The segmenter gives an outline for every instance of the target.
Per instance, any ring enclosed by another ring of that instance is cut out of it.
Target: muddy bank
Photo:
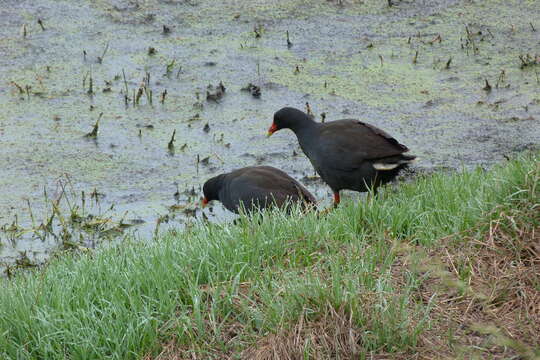
[[[150,238],[159,222],[161,231],[202,217],[198,204],[201,182],[220,171],[261,163],[279,167],[301,180],[314,174],[310,164],[298,148],[293,134],[284,132],[269,139],[264,137],[274,111],[285,105],[304,107],[307,101],[317,116],[324,112],[328,120],[357,116],[392,133],[422,159],[417,170],[487,166],[517,151],[537,146],[540,136],[540,87],[538,49],[540,41],[540,8],[532,1],[393,1],[391,8],[386,1],[221,1],[138,1],[116,0],[84,1],[4,1],[0,10],[0,109],[0,224],[17,225],[14,234],[1,230],[0,262],[13,263],[25,250],[30,262],[43,258],[62,236],[43,241],[28,236],[32,209],[35,229],[52,217],[52,204],[63,192],[61,184],[70,183],[72,200],[57,203],[68,219],[76,202],[80,213],[83,195],[100,194],[98,203],[86,199],[86,216],[109,219],[107,227],[79,233],[75,245],[93,246],[93,234],[144,222],[130,229]],[[303,181],[320,200],[329,198],[329,190],[316,181]],[[216,221],[231,218],[219,206],[205,214]],[[260,88],[260,97],[242,89],[251,83]],[[216,88],[221,81],[226,89],[223,96],[216,96]],[[63,228],[57,215],[54,219],[59,235]],[[92,133],[99,118],[97,137],[85,136]],[[25,240],[13,240],[14,235],[26,235]]]

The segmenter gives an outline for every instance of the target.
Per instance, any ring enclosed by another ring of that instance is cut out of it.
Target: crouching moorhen
[[[312,194],[302,185],[284,172],[276,168],[268,166],[253,166],[235,170],[229,173],[221,174],[206,181],[203,187],[204,197],[202,201],[204,207],[209,201],[216,200],[220,201],[228,210],[238,214],[243,206],[247,213],[268,208],[274,206],[285,208],[293,202],[299,202],[303,208],[307,208],[316,204],[316,200]]]

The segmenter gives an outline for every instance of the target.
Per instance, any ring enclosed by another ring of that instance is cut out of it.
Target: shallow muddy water
[[[158,229],[181,226],[202,216],[198,205],[201,183],[217,173],[252,164],[268,164],[281,168],[304,183],[321,200],[330,200],[329,189],[312,178],[313,171],[291,132],[282,131],[268,139],[264,136],[275,111],[285,105],[304,108],[307,101],[318,119],[324,111],[327,120],[356,117],[387,130],[421,159],[415,169],[421,171],[489,165],[514,153],[537,146],[540,138],[540,7],[536,1],[426,1],[388,1],[266,0],[235,1],[185,0],[98,0],[94,1],[4,0],[0,9],[0,221],[0,264],[41,262],[65,235],[70,246],[93,246],[104,233],[116,237],[127,229],[148,238]],[[38,240],[31,231],[52,218],[50,232],[59,234]],[[222,221],[233,218],[219,206],[203,211],[211,220]],[[212,95],[221,81],[226,88],[224,95],[215,102]],[[260,98],[243,89],[250,83],[261,88]],[[99,119],[97,137],[87,137]],[[76,228],[76,234],[62,235],[68,229]],[[287,45],[287,30],[292,46]],[[169,145],[174,130],[176,139]]]

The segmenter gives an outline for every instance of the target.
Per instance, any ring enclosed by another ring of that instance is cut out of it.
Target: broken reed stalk
[[[89,138],[96,139],[98,134],[100,118],[101,119],[103,115],[103,112],[101,112],[91,132],[85,135],[86,138]]]
[[[82,86],[84,90],[86,87],[86,79],[87,79],[89,75],[89,71],[87,71],[83,76]]]
[[[168,77],[169,77],[174,67],[175,63],[175,59],[173,59],[170,63],[166,65],[166,74],[164,74]]]
[[[134,106],[139,104],[139,102],[144,90],[142,85],[138,90],[135,96],[135,93],[134,96]]]
[[[286,34],[286,39],[287,47],[290,48],[294,45],[293,44],[290,40],[289,32],[287,29]]]
[[[20,94],[24,94],[25,92],[24,90],[20,85],[13,81],[11,81],[11,84],[15,86],[18,90]]]
[[[87,93],[87,94],[92,95],[94,93],[93,88],[93,80],[91,72],[90,71],[89,78],[89,87]]]
[[[128,86],[125,74],[124,69],[122,69],[123,78],[125,90],[126,97],[127,96],[129,92],[128,91]]]
[[[174,151],[174,145],[175,139],[176,129],[174,129],[170,140],[168,143],[168,149],[170,152]]]
[[[102,55],[97,57],[98,63],[100,63],[101,64],[108,50],[109,46],[109,40],[106,44],[106,45],[102,54]]]
[[[447,62],[445,68],[446,69],[450,69],[450,66],[452,61],[452,57],[450,57]]]
[[[491,93],[492,88],[487,79],[485,79],[485,87],[484,85],[483,90],[489,93],[490,91]]]
[[[470,31],[468,27],[468,26],[465,27],[466,31],[467,37],[468,40],[470,45],[472,46],[474,56],[475,55],[477,55],[479,51],[480,50],[476,47],[473,34]]]
[[[166,89],[162,92],[160,102],[163,105],[164,104],[167,93],[167,90]]]
[[[32,227],[35,228],[35,219],[32,210],[31,206],[30,201],[27,197],[26,199],[26,203],[27,202],[28,209],[32,224]]]
[[[500,85],[505,82],[506,78],[506,73],[504,69],[502,69],[497,81],[496,86],[494,87],[499,88]]]
[[[153,94],[151,89],[150,88],[150,73],[148,72],[146,72],[146,74],[144,78],[143,77],[143,82],[144,92],[147,99],[148,104],[152,106],[152,96]]]

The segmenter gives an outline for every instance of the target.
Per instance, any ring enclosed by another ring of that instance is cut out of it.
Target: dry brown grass
[[[304,359],[307,354],[309,358],[324,359],[334,358],[347,359],[354,358],[359,352],[360,329],[355,328],[352,320],[352,316],[342,309],[336,310],[328,304],[321,318],[314,320],[309,320],[306,316],[302,316],[298,322],[290,329],[284,329],[275,334],[270,334],[261,338],[258,342],[242,353],[241,359],[272,360],[283,360]]]
[[[421,335],[421,341],[418,351],[421,358],[443,358],[538,359],[540,342],[540,232],[538,226],[532,225],[538,221],[538,214],[522,214],[511,216],[501,213],[497,220],[492,221],[486,234],[474,236],[462,236],[458,239],[446,239],[440,247],[427,252],[413,268],[428,277],[418,290],[419,301],[427,302],[435,298],[434,307],[431,313],[432,327]],[[536,216],[536,221],[521,221],[528,216]]]
[[[245,325],[238,320],[214,319],[209,319],[210,308],[215,301],[220,301],[226,299],[226,293],[223,287],[230,286],[230,281],[219,284],[219,289],[204,285],[200,287],[201,292],[205,297],[204,301],[207,303],[207,310],[203,315],[203,333],[199,334],[196,329],[192,329],[194,336],[189,344],[182,344],[178,342],[176,337],[174,337],[162,345],[160,353],[157,356],[147,355],[142,360],[189,360],[212,359],[237,359],[234,355],[241,348],[248,347],[243,336],[245,332]],[[250,293],[251,284],[248,282],[238,283],[236,295],[229,299],[236,308],[240,309],[244,300],[251,302],[257,301],[256,296]],[[174,327],[174,324],[166,324],[162,332],[166,333],[166,329]],[[219,331],[216,331],[216,322],[219,322]],[[187,314],[186,316],[194,317],[194,314]],[[214,334],[214,336],[209,336],[209,334]]]

